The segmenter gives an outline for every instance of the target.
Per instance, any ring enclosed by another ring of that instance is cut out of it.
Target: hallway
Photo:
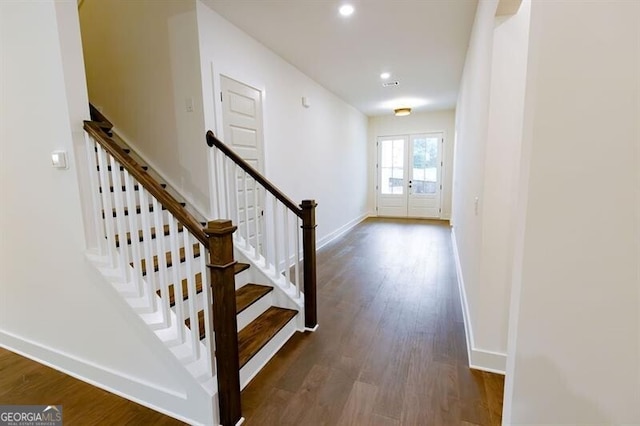
[[[368,219],[339,240],[318,252],[319,313],[320,327],[316,333],[296,334],[243,392],[243,412],[249,425],[269,426],[292,425],[406,425],[410,426],[443,425],[500,425],[503,379],[498,375],[469,370],[467,366],[464,331],[450,243],[449,228],[443,222],[378,219]],[[7,351],[0,350],[0,402],[7,404],[63,404],[66,422],[93,421],[105,424],[181,424],[172,419]]]
[[[466,345],[448,224],[436,221],[368,219],[339,240],[318,252],[318,304],[320,329],[314,334],[297,334],[247,387],[242,394],[243,413],[250,425],[500,425],[503,387],[503,376],[471,370],[467,367]]]

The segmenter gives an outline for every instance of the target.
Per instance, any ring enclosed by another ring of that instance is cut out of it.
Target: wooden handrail
[[[305,317],[305,328],[313,330],[317,327],[317,320],[316,279],[317,275],[316,264],[316,230],[315,211],[317,204],[314,200],[305,200],[298,206],[256,170],[215,136],[213,132],[209,130],[206,135],[206,140],[209,147],[214,146],[241,168],[290,210],[300,218],[302,222],[303,264],[303,274]]]
[[[205,136],[209,147],[215,146],[260,184],[284,205],[302,219],[303,212],[293,201],[284,194],[249,164],[217,138],[210,129]]]
[[[94,139],[140,183],[144,188],[148,192],[157,199],[160,204],[165,208],[204,245],[208,248],[209,240],[203,229],[202,224],[190,213],[152,177],[143,169],[141,165],[137,162],[101,130],[100,123],[89,121],[84,121],[84,128]]]

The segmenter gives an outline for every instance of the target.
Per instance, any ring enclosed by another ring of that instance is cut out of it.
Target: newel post
[[[300,206],[302,210],[303,248],[303,266],[304,288],[305,322],[305,327],[309,329],[314,329],[317,325],[316,277],[316,232],[315,209],[317,205],[314,200],[303,200]]]
[[[232,234],[237,228],[228,220],[216,220],[209,222],[204,230],[209,240],[208,248],[210,256],[208,267],[210,271],[210,284],[212,288],[216,362],[218,382],[218,391],[220,418],[220,423],[224,426],[234,425],[241,419],[241,409],[239,367],[237,326],[235,292],[234,260]]]

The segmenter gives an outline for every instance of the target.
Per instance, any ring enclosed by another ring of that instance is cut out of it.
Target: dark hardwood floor
[[[499,425],[501,420],[503,376],[471,370],[467,366],[466,344],[448,224],[435,221],[368,219],[338,241],[318,252],[318,294],[319,330],[314,333],[297,333],[242,392],[243,413],[249,425],[269,426],[302,425]]]
[[[184,423],[96,387],[2,348],[0,348],[0,405],[62,405],[63,421],[64,425],[128,425],[132,426],[143,425],[183,425]]]
[[[500,425],[503,385],[502,376],[470,370],[467,366],[465,339],[448,226],[434,221],[368,219],[335,243],[318,252],[318,306],[320,329],[314,333],[297,333],[243,391],[242,402],[247,425],[271,426],[298,425],[416,425]],[[0,348],[0,404],[62,404],[65,424],[142,425],[170,425],[182,423],[42,365]]]

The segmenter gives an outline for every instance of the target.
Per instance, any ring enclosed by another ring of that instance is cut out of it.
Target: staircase
[[[208,394],[218,401],[219,413],[212,413],[212,420],[223,425],[236,424],[241,418],[240,391],[293,334],[315,326],[315,293],[315,224],[312,219],[302,223],[303,232],[299,234],[297,217],[292,228],[288,223],[290,213],[279,213],[284,222],[279,228],[277,219],[270,228],[257,216],[259,188],[257,183],[267,183],[269,193],[276,191],[279,198],[286,198],[266,180],[231,152],[231,159],[244,174],[244,189],[236,188],[237,179],[221,179],[216,191],[227,194],[224,200],[218,200],[218,215],[222,210],[239,225],[240,232],[224,217],[209,221],[179,198],[179,194],[159,178],[119,136],[108,119],[91,105],[92,122],[85,122],[88,165],[91,177],[93,222],[98,242],[91,259],[131,308]],[[305,258],[301,260],[299,247],[292,256],[289,247],[298,243],[303,240]],[[253,181],[254,205],[247,200],[250,189],[246,186],[248,175]],[[304,264],[304,283],[299,277],[300,264]],[[225,162],[222,166],[225,173],[232,169]],[[302,208],[292,213],[302,217]],[[252,207],[254,221],[248,217]],[[208,142],[215,136],[207,134]],[[314,245],[312,255],[308,244]]]

